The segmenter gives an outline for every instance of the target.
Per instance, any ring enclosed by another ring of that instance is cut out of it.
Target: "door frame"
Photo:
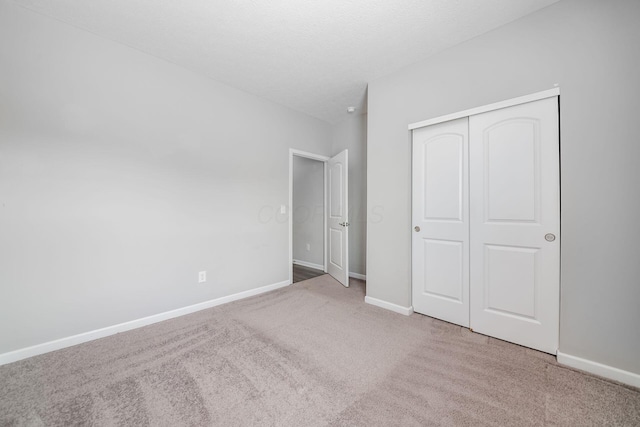
[[[483,113],[496,110],[536,101],[557,96],[559,110],[560,108],[560,87],[556,85],[556,87],[546,90],[477,107],[409,124],[408,128],[411,157],[411,163],[413,166],[413,130],[465,117],[469,117]],[[411,255],[410,270],[410,288],[411,308],[413,305],[413,217],[411,217],[410,227],[408,231],[409,235],[409,250]],[[561,185],[559,189],[559,227],[560,259],[562,256],[562,208]],[[559,268],[559,298],[561,298],[562,288],[562,265],[560,261]],[[562,181],[562,168],[561,161],[562,157],[560,152],[559,165],[559,186]],[[411,195],[411,212],[413,212],[413,185],[410,181]],[[558,137],[559,150],[561,150],[561,133]],[[560,110],[558,111],[559,129],[561,131],[560,114]],[[560,332],[561,313],[559,313],[558,328]],[[560,340],[560,334],[558,336],[558,347]],[[411,177],[413,177],[413,168],[411,171]]]
[[[327,234],[328,224],[327,213],[328,195],[327,172],[327,163],[330,157],[326,156],[290,148],[289,151],[289,195],[288,199],[289,213],[288,217],[289,243],[289,254],[288,258],[289,278],[289,284],[293,284],[293,273],[292,269],[293,263],[293,157],[295,156],[319,161],[323,163],[323,184],[324,188],[323,197],[324,201],[323,212],[324,231],[323,236],[323,254],[324,252],[323,260],[324,272],[327,273],[328,269],[328,250],[327,243],[328,239]]]

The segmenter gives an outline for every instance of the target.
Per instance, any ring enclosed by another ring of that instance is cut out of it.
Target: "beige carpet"
[[[559,366],[551,356],[469,332],[462,328],[416,314],[407,317],[364,304],[364,284],[355,280],[347,290],[326,275],[273,292],[121,334],[0,367],[0,425],[150,425],[154,426],[207,425],[235,426],[256,425],[307,426],[337,425],[387,426],[448,425],[565,425],[569,426],[640,425],[640,391]]]

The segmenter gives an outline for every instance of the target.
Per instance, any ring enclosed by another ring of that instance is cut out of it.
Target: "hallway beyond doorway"
[[[304,266],[293,264],[293,284],[301,281],[310,279],[325,274],[322,270],[320,270]]]

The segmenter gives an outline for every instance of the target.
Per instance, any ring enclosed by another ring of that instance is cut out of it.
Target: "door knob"
[[[346,227],[348,227],[350,224],[348,222],[343,222],[338,224],[341,226]]]
[[[554,234],[550,233],[549,233],[545,235],[545,240],[549,242],[551,242],[555,241],[556,237]]]
[[[414,229],[417,233],[418,232],[421,230],[419,226],[415,226]]]

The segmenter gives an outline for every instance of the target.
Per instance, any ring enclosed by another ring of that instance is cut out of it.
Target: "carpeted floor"
[[[640,391],[559,366],[552,356],[479,335],[453,325],[416,314],[407,317],[364,304],[364,283],[353,280],[349,290],[325,275],[266,294],[0,367],[0,425],[151,425],[155,426],[202,425],[240,426],[255,425],[308,426],[336,425],[388,426],[447,425],[556,425],[579,426],[640,425]]]

